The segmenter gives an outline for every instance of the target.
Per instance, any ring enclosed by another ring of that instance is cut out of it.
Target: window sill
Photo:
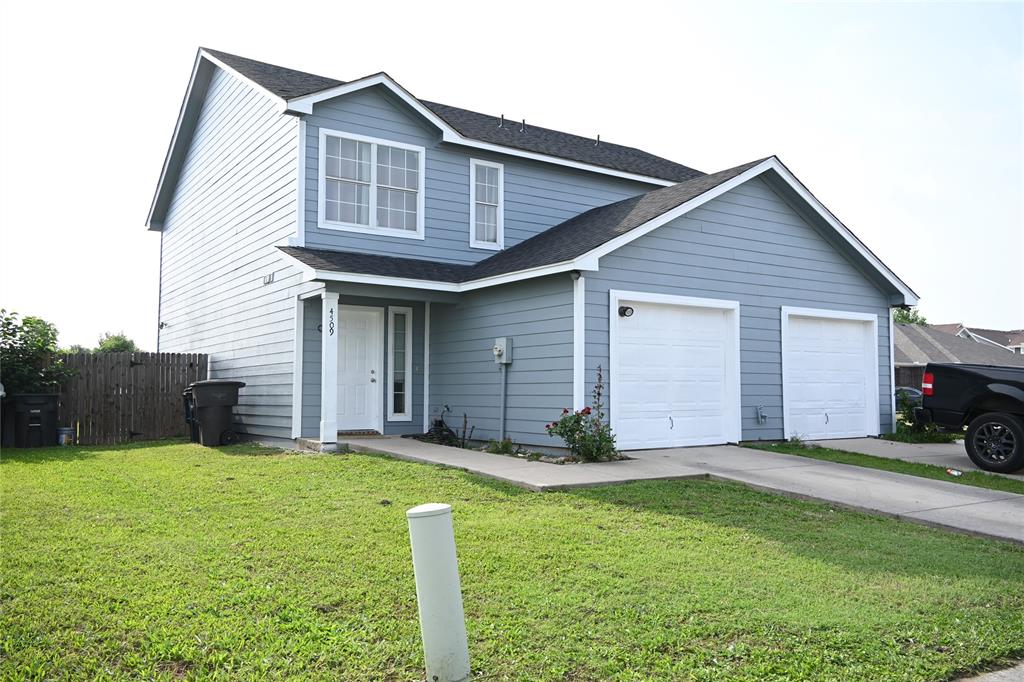
[[[322,220],[317,223],[318,229],[350,232],[363,234],[425,240],[423,225],[416,232],[391,228],[382,228],[363,225],[327,221]]]
[[[494,243],[480,242],[470,241],[470,247],[476,249],[488,250],[493,251],[500,251],[503,249],[502,245]]]
[[[389,414],[387,418],[387,422],[412,422],[412,415],[391,415]]]

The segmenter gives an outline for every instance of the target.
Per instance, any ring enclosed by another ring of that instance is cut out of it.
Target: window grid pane
[[[324,214],[325,220],[413,232],[418,230],[418,201],[420,177],[419,166],[421,154],[417,151],[327,135],[325,147],[325,183]],[[378,205],[375,215],[370,214],[370,197],[375,196]],[[376,179],[372,178],[372,160],[376,153]]]
[[[475,205],[474,228],[475,240],[479,242],[497,244],[497,224],[500,187],[500,169],[478,164],[475,168]]]
[[[392,319],[392,346],[393,350],[392,365],[392,412],[397,415],[406,413],[406,386],[407,378],[406,371],[407,317],[406,313],[394,313]]]

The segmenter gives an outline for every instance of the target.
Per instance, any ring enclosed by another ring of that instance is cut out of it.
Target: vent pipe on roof
[[[601,135],[597,134],[595,143],[594,144],[595,148],[597,146],[599,146],[600,142],[600,136]]]
[[[503,113],[500,117],[498,128],[502,128],[504,127],[504,117]]]
[[[525,117],[522,121],[522,124],[520,132],[523,133],[527,132],[526,131],[526,126]]]

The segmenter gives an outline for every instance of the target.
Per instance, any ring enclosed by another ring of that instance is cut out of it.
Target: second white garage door
[[[727,443],[739,441],[739,397],[738,306],[735,302],[641,294],[634,292],[612,292],[610,336],[611,348],[610,407],[612,424],[620,449],[638,449]]]
[[[868,314],[850,313],[784,307],[782,311],[783,389],[785,434],[787,438],[818,439],[859,437],[879,434],[879,368],[877,352],[877,317]]]

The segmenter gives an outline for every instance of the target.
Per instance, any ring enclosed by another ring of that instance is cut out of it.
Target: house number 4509
[[[335,312],[333,306],[329,310],[329,324],[328,326],[329,336],[333,336],[335,332],[335,323],[334,318]]]

